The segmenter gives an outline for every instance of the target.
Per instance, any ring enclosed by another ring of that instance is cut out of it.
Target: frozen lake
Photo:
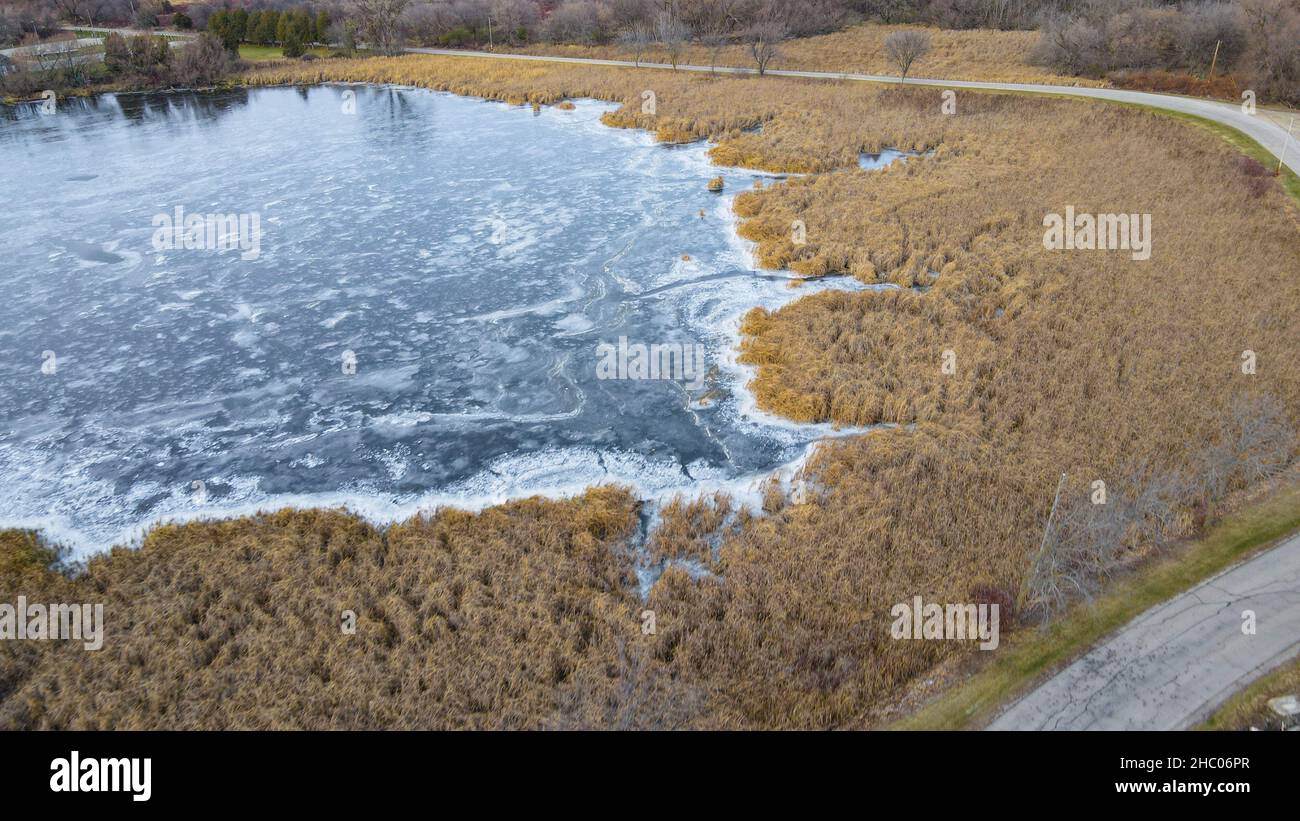
[[[84,554],[125,539],[157,519],[226,515],[286,504],[347,504],[376,518],[395,518],[441,502],[476,506],[530,493],[571,493],[593,483],[628,482],[651,494],[756,475],[797,458],[826,428],[788,425],[754,413],[733,358],[737,319],[753,305],[776,306],[831,283],[790,290],[783,277],[752,271],[746,247],[735,238],[729,198],[760,174],[710,167],[703,146],[657,146],[648,135],[600,125],[604,104],[580,101],[574,111],[517,107],[413,89],[327,86],[196,95],[135,95],[68,101],[44,117],[32,106],[0,109],[0,189],[6,208],[0,234],[0,526],[38,527]],[[635,368],[599,369],[621,338],[702,361],[709,376],[682,371],[641,379]],[[217,248],[158,236],[184,215],[235,215]],[[709,193],[705,182],[721,172],[727,194]]]

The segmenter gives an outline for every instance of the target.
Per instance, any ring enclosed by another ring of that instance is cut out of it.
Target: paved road
[[[61,28],[66,31],[80,31],[98,34],[119,33],[126,37],[134,36],[140,34],[146,34],[173,39],[187,40],[197,38],[197,33],[139,29],[133,28],[100,27],[84,26],[65,26]]]
[[[1288,140],[1288,125],[1292,119],[1290,114],[1258,108],[1255,115],[1245,114],[1237,104],[1173,95],[1115,89],[1033,84],[1007,83],[907,78],[907,85],[939,86],[945,88],[1013,91],[1030,93],[1080,96],[1117,102],[1140,104],[1201,116],[1233,127],[1251,136],[1276,157],[1281,157],[1285,145],[1286,154],[1282,161],[1290,168],[1300,174],[1300,116],[1295,117],[1294,135]],[[452,56],[574,63],[630,67],[634,62],[588,58],[547,56],[426,48],[409,48],[407,52]],[[890,76],[849,73],[769,69],[768,74],[777,76],[836,79],[895,84],[899,79]],[[757,69],[740,67],[711,67],[684,64],[677,66],[680,70],[737,74],[755,74]],[[641,68],[672,69],[668,64],[641,62]]]
[[[1201,722],[1245,683],[1300,654],[1300,534],[1143,613],[1124,628],[1008,708],[988,726],[995,730],[1183,730]],[[1252,609],[1258,622],[1256,635],[1243,635],[1243,612]]]
[[[1182,96],[1113,89],[1036,84],[999,83],[919,78],[907,78],[907,85],[921,85],[957,89],[962,88],[1080,96],[1125,103],[1141,104],[1201,116],[1233,127],[1251,136],[1295,172],[1300,173],[1300,118],[1282,112],[1258,109],[1256,115],[1246,115],[1237,104]],[[630,61],[427,48],[408,48],[406,52],[461,57],[474,57],[632,67],[637,65]],[[897,77],[868,74],[769,69],[768,74],[778,76],[849,80],[882,83],[897,83]],[[715,67],[681,64],[678,70],[740,74],[757,74],[757,69],[745,67]],[[140,32],[130,29],[74,27],[78,30],[104,33],[115,31],[128,36]],[[642,62],[639,67],[672,70],[669,64]],[[183,39],[195,36],[170,32],[160,33],[173,38]],[[1293,136],[1287,132],[1293,121],[1297,121]]]

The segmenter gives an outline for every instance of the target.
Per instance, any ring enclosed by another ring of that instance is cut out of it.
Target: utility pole
[[[487,16],[487,20],[489,32],[489,48],[492,49],[493,45],[492,22],[490,12]]]
[[[1216,40],[1216,44],[1209,73],[1209,79],[1213,78],[1215,69],[1217,62],[1217,58],[1221,45],[1222,40]]]
[[[1287,130],[1287,136],[1284,142],[1280,153],[1276,175],[1280,177],[1284,156],[1291,140],[1292,129],[1294,125],[1295,115],[1292,115]]]

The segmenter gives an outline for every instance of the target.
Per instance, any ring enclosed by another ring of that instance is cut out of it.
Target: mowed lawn
[[[239,57],[245,61],[256,62],[285,59],[282,47],[273,45],[263,45],[241,44],[239,48]],[[328,57],[331,51],[325,47],[312,47],[305,52],[320,57]]]

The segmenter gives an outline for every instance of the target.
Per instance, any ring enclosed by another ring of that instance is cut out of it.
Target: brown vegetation
[[[792,497],[770,484],[760,515],[736,510],[726,497],[671,502],[642,544],[634,499],[608,488],[571,501],[526,500],[472,515],[450,511],[378,531],[342,513],[281,513],[237,521],[157,528],[138,552],[121,549],[98,559],[74,582],[43,572],[31,582],[34,545],[18,534],[0,552],[29,557],[0,567],[0,598],[72,587],[76,595],[106,600],[110,637],[99,654],[64,647],[0,646],[0,726],[861,727],[910,680],[969,648],[955,643],[894,641],[889,636],[889,607],[918,594],[932,601],[1015,601],[1026,581],[1060,474],[1069,474],[1058,541],[1067,560],[1096,533],[1111,534],[1103,565],[1200,525],[1224,493],[1269,473],[1292,456],[1300,405],[1300,327],[1290,319],[1300,301],[1296,206],[1214,135],[1150,112],[1078,101],[967,94],[944,116],[937,91],[453,58],[409,57],[267,68],[250,76],[252,84],[341,80],[407,83],[529,104],[589,96],[624,102],[608,124],[652,129],[664,140],[712,138],[716,160],[780,170],[819,171],[740,194],[735,206],[763,264],[905,287],[811,295],[775,312],[753,311],[745,320],[744,360],[758,367],[752,387],[762,407],[798,420],[898,426],[824,444]],[[1085,213],[1151,213],[1154,251],[1146,262],[1119,251],[1045,251],[1042,217],[1070,205]],[[876,172],[857,168],[857,152],[891,146],[934,150]],[[1079,502],[1094,479],[1106,480],[1118,513],[1094,526]],[[666,565],[645,603],[636,596],[635,569]],[[362,616],[357,636],[340,636],[337,619],[346,607]],[[639,113],[645,86],[657,91],[657,116]],[[806,245],[789,241],[794,219],[807,224]],[[654,610],[655,633],[643,634],[641,609]],[[1241,372],[1245,350],[1256,353],[1257,373]],[[679,562],[690,559],[709,571],[693,578]],[[940,368],[950,350],[956,372]]]
[[[1196,76],[1184,73],[1176,73],[1158,69],[1143,71],[1120,71],[1109,73],[1108,78],[1116,87],[1143,91],[1240,100],[1243,89],[1241,78],[1235,75],[1217,75],[1212,78]]]
[[[108,635],[103,651],[88,652],[71,643],[0,642],[0,726],[29,728],[539,727],[551,716],[568,689],[584,692],[583,705],[596,711],[618,683],[618,652],[640,639],[629,559],[619,549],[635,526],[635,504],[627,492],[602,488],[570,502],[518,501],[475,516],[453,510],[412,520],[382,532],[341,511],[285,511],[241,520],[155,528],[138,550],[120,549],[94,559],[74,582],[52,572],[35,581],[29,566],[17,580],[6,566],[0,576],[0,602],[15,599],[103,602]],[[343,632],[343,613],[356,613],[356,634]]]
[[[979,30],[959,31],[917,26],[862,24],[829,34],[793,39],[780,43],[779,54],[770,64],[769,68],[888,75],[897,73],[885,50],[886,38],[898,32],[922,31],[930,37],[930,50],[914,67],[914,76],[931,78],[1094,86],[1103,84],[1099,80],[1068,76],[1025,62],[1040,37],[1037,32]],[[499,51],[635,61],[670,62],[662,49],[654,45],[634,48],[627,44],[605,46],[538,43]],[[677,57],[680,64],[755,68],[755,58],[748,44],[714,46],[705,43],[687,45]]]
[[[250,85],[267,85],[344,80],[407,84],[521,104],[553,104],[567,99],[587,97],[623,103],[621,108],[603,116],[609,126],[650,129],[663,142],[716,141],[711,154],[716,163],[783,172],[802,173],[856,167],[862,152],[877,152],[886,147],[922,150],[934,147],[944,138],[944,121],[928,115],[937,114],[940,101],[937,91],[920,94],[905,105],[881,105],[882,91],[811,80],[783,80],[773,83],[754,77],[711,77],[692,74],[575,65],[427,56],[331,61],[305,65],[279,65],[254,70],[245,77]],[[655,114],[642,112],[642,93],[655,92]]]
[[[1028,59],[1064,74],[1100,77],[1116,72],[1135,72],[1140,79],[1146,73],[1182,75],[1187,89],[1216,94],[1226,89],[1214,83],[1215,77],[1225,74],[1239,75],[1241,85],[1254,91],[1261,100],[1300,103],[1300,0],[1241,0],[1232,3],[1213,0],[1186,0],[1178,5],[1153,4],[1135,0],[1096,0],[1065,12],[1045,15],[1042,36]]]

